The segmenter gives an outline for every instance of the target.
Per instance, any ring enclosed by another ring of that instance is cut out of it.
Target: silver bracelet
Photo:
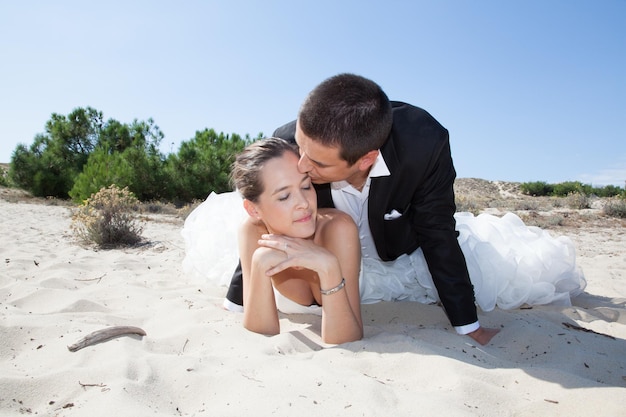
[[[324,290],[320,288],[320,291],[322,295],[330,295],[335,293],[339,291],[344,288],[345,284],[345,278],[342,277],[342,279],[340,283],[335,287],[328,290]]]

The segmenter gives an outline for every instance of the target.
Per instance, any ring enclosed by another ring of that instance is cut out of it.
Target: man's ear
[[[359,169],[363,171],[369,170],[369,169],[375,162],[378,156],[379,152],[379,150],[372,150],[367,153],[363,156],[357,161]]]
[[[243,202],[244,209],[245,209],[249,216],[255,219],[260,219],[260,215],[254,203],[247,199],[244,199]]]

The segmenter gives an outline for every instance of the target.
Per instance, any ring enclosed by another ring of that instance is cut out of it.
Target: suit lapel
[[[393,173],[398,169],[399,161],[391,135],[381,149],[381,153],[390,172],[390,176],[376,177],[371,179],[368,203],[370,229],[377,248],[382,248],[384,244],[383,226],[385,211],[389,205],[391,194],[394,189],[393,184],[397,179],[397,173],[395,178]],[[382,252],[378,250],[379,254]]]

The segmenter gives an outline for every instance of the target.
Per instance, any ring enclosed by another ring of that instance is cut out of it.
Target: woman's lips
[[[309,214],[301,218],[296,220],[295,222],[307,222],[311,220],[312,216],[313,215]]]

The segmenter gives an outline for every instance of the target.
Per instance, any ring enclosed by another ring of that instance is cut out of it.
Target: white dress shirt
[[[378,261],[387,268],[393,268],[395,261],[391,262],[386,262],[381,260],[377,252],[371,232],[368,219],[368,202],[371,178],[376,177],[389,176],[390,172],[385,162],[381,153],[379,152],[378,156],[371,169],[364,185],[361,191],[355,188],[346,181],[335,182],[331,183],[331,193],[334,204],[336,208],[349,214],[358,226],[362,258],[367,263]],[[455,326],[455,330],[460,334],[467,334],[479,328],[479,321],[463,326]],[[420,296],[414,298],[425,300],[432,299],[426,292]],[[405,271],[407,262],[412,264],[408,259],[408,255],[402,255],[399,259],[407,257],[407,261],[401,270]],[[392,212],[389,216],[393,216]]]

